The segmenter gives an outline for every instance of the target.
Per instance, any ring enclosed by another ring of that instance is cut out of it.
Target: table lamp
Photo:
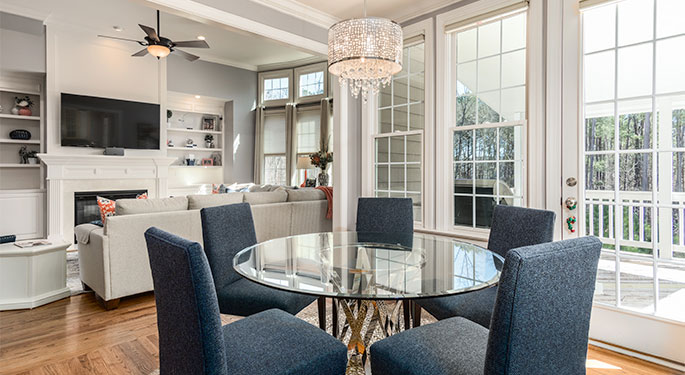
[[[306,185],[307,175],[307,169],[311,169],[313,167],[309,156],[299,156],[297,160],[297,169],[304,169],[305,174],[304,177],[305,181],[303,185],[303,186]]]

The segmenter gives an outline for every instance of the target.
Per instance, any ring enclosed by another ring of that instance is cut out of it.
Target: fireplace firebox
[[[115,191],[99,191],[77,192],[74,193],[74,226],[95,221],[100,219],[100,213],[97,201],[98,196],[113,200],[131,198],[135,198],[139,195],[147,192],[147,190],[119,190]],[[74,236],[74,243],[76,243],[76,239]]]

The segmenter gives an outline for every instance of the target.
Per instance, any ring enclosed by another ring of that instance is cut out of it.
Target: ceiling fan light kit
[[[393,75],[399,73],[402,69],[403,32],[399,24],[389,19],[374,17],[366,17],[366,0],[364,6],[364,17],[346,20],[336,23],[329,29],[328,38],[328,69],[330,73],[338,76],[341,85],[348,85],[352,95],[357,98],[360,92],[365,102],[369,91],[377,94],[380,88],[389,84]]]
[[[146,34],[144,41],[140,41],[132,39],[100,35],[97,36],[106,38],[120,40],[136,42],[145,48],[133,54],[132,57],[141,57],[149,54],[159,59],[167,56],[174,51],[179,55],[190,61],[196,61],[199,57],[178,49],[175,47],[192,48],[209,48],[208,44],[204,39],[200,40],[181,41],[175,42],[167,38],[161,36],[160,32],[160,13],[157,9],[157,30],[148,26],[139,24],[140,27]]]

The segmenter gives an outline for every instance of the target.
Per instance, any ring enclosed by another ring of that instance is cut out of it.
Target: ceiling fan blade
[[[185,41],[173,42],[174,47],[195,48],[210,48],[207,42],[203,40],[193,40],[189,41]]]
[[[156,32],[153,28],[140,24],[139,25],[144,32],[146,33],[149,38],[157,42],[160,42],[160,40]]]
[[[193,55],[184,51],[176,49],[172,51],[175,52],[179,54],[179,55],[192,62],[200,58],[198,57],[200,56]]]
[[[145,48],[137,52],[130,56],[135,57],[139,57],[144,56],[148,54],[148,52],[147,48]]]
[[[102,35],[96,35],[99,37],[113,39],[118,40],[129,41],[138,43],[142,45],[145,45],[145,42],[127,38],[116,37],[112,36]]]

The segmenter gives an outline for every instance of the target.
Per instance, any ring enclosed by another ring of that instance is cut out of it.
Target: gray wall
[[[233,113],[225,115],[226,135],[225,143],[226,149],[224,164],[224,175],[225,182],[249,182],[253,181],[255,107],[257,95],[257,72],[199,60],[193,63],[172,54],[167,61],[167,89],[171,91],[222,98],[231,103]],[[233,149],[233,142],[239,138],[239,144],[235,153],[232,165],[230,160]],[[233,131],[230,140],[228,136],[231,126]]]
[[[0,12],[0,69],[8,71],[18,71],[36,73],[46,73],[45,40],[44,28],[41,21],[2,12]]]

